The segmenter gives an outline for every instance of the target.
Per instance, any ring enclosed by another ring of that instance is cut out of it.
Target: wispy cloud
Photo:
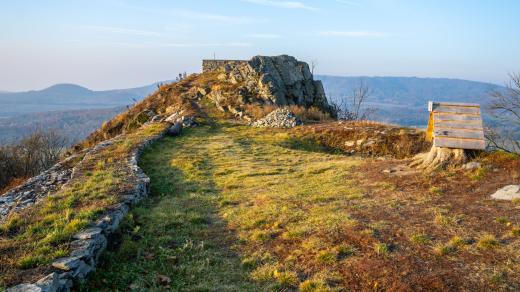
[[[298,1],[292,1],[272,0],[241,0],[242,2],[246,2],[260,5],[276,7],[282,8],[293,9],[315,10],[317,10],[317,8],[308,5],[302,2]]]
[[[357,7],[361,6],[359,2],[355,1],[345,0],[334,0],[338,3],[351,6],[357,6]]]
[[[202,43],[180,42],[175,43],[155,42],[125,42],[105,40],[88,40],[72,39],[67,42],[74,43],[94,45],[110,45],[126,47],[139,48],[151,48],[166,47],[185,48],[208,47],[251,47],[252,45],[251,43],[239,42],[228,42]]]
[[[254,18],[246,17],[231,16],[227,15],[210,13],[201,12],[190,10],[183,10],[179,11],[172,12],[176,15],[185,18],[196,20],[213,21],[227,23],[248,23],[259,22],[260,20]]]
[[[105,32],[117,34],[133,35],[142,36],[152,36],[156,37],[163,36],[163,34],[155,31],[140,30],[136,29],[126,28],[117,27],[105,26],[82,26],[82,28],[99,32]]]
[[[257,33],[253,33],[246,36],[250,38],[265,39],[275,39],[282,38],[282,36],[277,34],[269,34]]]
[[[369,31],[336,31],[333,30],[329,31],[323,31],[318,34],[323,36],[342,37],[357,38],[370,37],[385,37],[389,36],[388,34],[379,32]]]
[[[171,43],[163,44],[163,46],[170,47],[187,47],[185,48],[192,47],[250,47],[253,45],[249,43],[234,42],[230,42],[228,43]]]

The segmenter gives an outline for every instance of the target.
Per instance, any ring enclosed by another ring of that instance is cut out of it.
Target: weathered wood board
[[[433,140],[433,145],[439,147],[481,150],[485,149],[485,141],[481,114],[480,109],[480,105],[476,104],[463,103],[429,102],[428,108],[430,112],[430,117],[427,132],[427,137],[430,141]]]

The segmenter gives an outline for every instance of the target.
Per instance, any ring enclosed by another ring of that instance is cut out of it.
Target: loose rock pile
[[[302,125],[302,121],[291,112],[288,109],[282,108],[273,111],[263,118],[252,123],[252,125],[256,127],[264,127],[285,128],[291,128],[300,125]]]

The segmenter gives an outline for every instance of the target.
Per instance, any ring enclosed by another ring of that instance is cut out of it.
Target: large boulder
[[[294,57],[286,55],[279,56],[255,56],[251,60],[244,62],[239,62],[221,67],[215,70],[220,70],[222,75],[229,81],[240,86],[241,95],[244,96],[243,101],[249,101],[252,96],[254,98],[250,101],[282,106],[290,105],[313,106],[317,107],[326,112],[332,113],[332,107],[328,104],[321,81],[314,80],[307,63],[299,61]]]

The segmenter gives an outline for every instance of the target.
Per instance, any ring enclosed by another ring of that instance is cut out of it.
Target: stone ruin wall
[[[226,66],[234,67],[249,62],[245,60],[203,60],[202,63],[202,71],[205,72],[214,71],[220,68],[224,68]]]

